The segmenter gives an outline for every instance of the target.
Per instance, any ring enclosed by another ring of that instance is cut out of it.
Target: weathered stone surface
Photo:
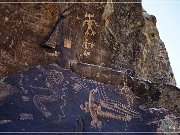
[[[142,8],[141,3],[113,3],[109,0],[107,3],[102,3],[92,4],[88,3],[74,4],[70,3],[62,4],[0,4],[1,12],[1,19],[0,21],[1,25],[0,29],[1,33],[1,63],[0,67],[1,73],[1,77],[8,74],[24,69],[37,64],[55,60],[59,53],[49,53],[47,49],[43,49],[39,46],[45,44],[62,51],[61,52],[60,58],[66,62],[74,60],[97,65],[103,65],[118,70],[125,70],[128,68],[132,70],[140,77],[158,83],[164,83],[176,85],[174,77],[163,42],[160,40],[158,32],[156,28],[156,17],[147,14]],[[61,18],[53,34],[50,36],[53,25],[58,18],[58,16]],[[72,6],[69,10],[68,8]]]
[[[140,3],[132,4],[133,3],[128,4],[116,3],[109,2],[106,4],[101,4],[101,6],[96,4],[87,4],[75,5],[73,9],[69,10],[72,14],[66,16],[63,20],[59,22],[57,29],[61,29],[61,34],[57,34],[59,30],[55,30],[51,38],[53,39],[57,39],[57,35],[62,40],[55,43],[54,40],[49,40],[47,45],[55,47],[56,45],[61,46],[59,50],[62,52],[61,57],[65,62],[66,67],[69,63],[69,61],[76,61],[108,67],[118,70],[125,70],[127,69],[132,70],[140,77],[153,82],[160,83],[164,83],[173,85],[177,85],[176,84],[165,47],[163,43],[160,39],[158,32],[156,28],[156,19],[153,15],[148,15],[142,8]]]
[[[169,111],[162,108],[159,109],[155,108],[149,108],[143,105],[141,99],[134,95],[130,88],[126,84],[113,86],[84,78],[77,75],[70,70],[64,69],[55,64],[51,64],[44,66],[39,66],[28,70],[28,71],[20,73],[8,77],[3,81],[17,88],[19,92],[6,99],[6,101],[0,108],[1,109],[0,116],[0,131],[27,132],[35,131],[33,132],[42,131],[47,132],[51,131],[62,132],[132,132],[143,132],[172,131],[176,132],[179,131],[179,126],[178,119],[171,113]]]
[[[47,52],[49,51],[39,46],[44,42],[44,41],[54,22],[63,8],[59,8],[63,5],[53,4],[22,4],[18,3],[14,4],[2,4],[1,2],[0,7],[1,12],[0,15],[0,77],[11,74],[18,71],[26,69],[32,66],[37,65],[41,63],[46,63],[50,61],[55,61],[57,56]]]
[[[165,47],[159,36],[156,26],[156,18],[152,15],[150,15],[142,8],[141,3],[112,3],[117,1],[107,0],[107,2],[97,3],[72,3],[50,4],[45,3],[17,4],[0,4],[0,78],[2,78],[0,85],[0,124],[1,131],[78,131],[82,132],[89,131],[108,131],[117,132],[145,131],[176,132],[180,130],[178,117],[180,116],[180,90],[175,87],[176,84]],[[41,66],[38,66],[47,63],[58,63]],[[140,2],[140,0],[132,0],[132,2]],[[12,72],[17,74],[9,76]],[[23,72],[15,73],[23,70],[27,70]],[[28,69],[33,66],[37,66],[33,68]]]

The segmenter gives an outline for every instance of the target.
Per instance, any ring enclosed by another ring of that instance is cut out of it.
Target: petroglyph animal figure
[[[60,106],[62,113],[64,112],[63,111],[62,109],[66,102],[65,101],[63,98],[64,94],[62,95],[61,96],[59,90],[55,87],[56,88],[52,87],[56,84],[61,84],[64,78],[63,74],[62,73],[57,71],[58,70],[52,70],[49,72],[45,72],[44,70],[45,74],[47,74],[48,75],[46,79],[46,86],[47,86],[49,91],[50,91],[52,95],[46,96],[48,95],[35,95],[33,99],[33,101],[35,105],[39,110],[39,111],[43,113],[46,118],[50,117],[52,115],[50,111],[45,107],[44,103],[50,102],[54,102],[60,100],[58,99],[62,99],[64,103],[63,106]],[[63,114],[63,116],[62,117],[65,115]]]
[[[123,94],[127,99],[127,103],[125,104],[117,100],[112,97],[109,97],[107,91],[104,90],[106,89],[92,89],[89,94],[89,101],[87,102],[85,102],[85,106],[84,106],[81,104],[80,108],[83,110],[87,111],[85,112],[90,112],[90,114],[92,118],[91,124],[93,127],[97,127],[101,128],[102,124],[102,122],[98,120],[98,116],[108,118],[124,121],[129,121],[133,118],[139,118],[141,117],[139,113],[133,109],[132,108],[133,100],[133,96],[129,96],[131,95],[126,93],[121,93],[122,91],[127,90],[127,93],[129,88],[126,86],[125,86],[121,89],[123,90],[118,90],[116,91],[118,95],[122,95],[118,97],[121,97]]]

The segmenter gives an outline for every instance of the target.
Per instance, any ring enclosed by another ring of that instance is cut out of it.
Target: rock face
[[[0,11],[1,9],[0,18],[0,76],[1,78],[5,76],[28,68],[32,66],[37,65],[40,63],[46,63],[54,60],[58,56],[47,53],[47,50],[41,48],[40,46],[43,41],[47,35],[53,23],[58,15],[57,15],[61,10],[60,6],[54,4],[48,5],[50,4],[20,4],[0,4]]]
[[[29,132],[33,131],[38,132],[42,131],[47,132],[124,132],[179,132],[179,127],[178,120],[172,113],[165,109],[150,108],[142,104],[142,99],[137,97],[128,86],[126,82],[122,85],[110,85],[87,79],[78,75],[67,69],[64,69],[55,64],[49,64],[45,66],[38,66],[25,72],[7,77],[4,81],[7,84],[13,89],[18,89],[18,92],[8,98],[1,108],[0,117],[0,130],[5,132],[9,131],[18,132]]]
[[[0,68],[1,77],[27,68],[42,63],[46,63],[50,61],[57,61],[58,52],[53,53],[46,49],[41,48],[40,45],[46,45],[61,51],[61,59],[65,59],[65,62],[75,60],[81,62],[110,67],[117,70],[132,70],[137,76],[150,81],[160,83],[164,83],[174,85],[176,84],[165,47],[162,41],[160,40],[158,32],[156,28],[156,19],[153,15],[148,15],[142,8],[140,3],[131,4],[133,3],[113,3],[109,0],[107,2],[94,4],[84,3],[80,4],[78,3],[74,4],[70,3],[62,4],[0,4],[1,14],[0,26],[1,36]],[[58,19],[59,16],[59,21],[55,30],[51,32],[55,23]]]
[[[160,39],[156,25],[156,17],[148,14],[143,8],[139,0],[131,0],[138,3],[117,3],[116,1],[108,0],[106,2],[92,3],[85,2],[77,3],[65,3],[57,4],[37,3],[25,4],[21,3],[9,4],[0,4],[0,63],[0,75],[1,79],[0,88],[0,101],[1,105],[0,122],[0,127],[1,131],[74,131],[78,131],[83,132],[88,131],[133,132],[154,132],[158,131],[167,132],[176,132],[180,130],[178,118],[175,118],[180,116],[180,91],[176,86],[175,80],[164,44]],[[32,65],[37,67],[29,69]],[[138,127],[136,123],[141,123]]]
[[[149,15],[144,11],[142,9],[141,4],[116,4],[109,1],[107,3],[99,5],[95,4],[85,4],[80,7],[79,5],[74,5],[73,10],[68,12],[74,12],[70,15],[66,15],[62,21],[57,25],[62,28],[61,32],[62,34],[55,34],[59,30],[55,30],[52,34],[53,39],[57,36],[62,35],[62,39],[61,43],[65,46],[60,48],[62,53],[61,58],[66,60],[64,61],[68,63],[71,61],[75,61],[108,67],[110,67],[116,70],[126,70],[128,69],[139,77],[153,82],[170,84],[175,86],[176,84],[174,77],[163,42],[160,40],[158,32],[156,28],[156,17]],[[59,44],[54,44],[54,40],[53,41],[50,39],[47,45],[51,46],[55,46]]]

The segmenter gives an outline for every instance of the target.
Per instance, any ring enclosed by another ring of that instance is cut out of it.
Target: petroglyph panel
[[[155,117],[157,121],[164,117],[164,111],[159,112],[155,110],[152,111],[139,109],[139,102],[137,97],[132,93],[130,88],[124,82],[124,86],[114,86],[101,83],[81,77],[74,73],[70,70],[62,68],[55,64],[49,64],[44,66],[39,66],[30,69],[25,72],[20,73],[7,77],[4,81],[14,86],[18,89],[19,93],[9,97],[5,105],[0,107],[1,110],[0,115],[3,124],[0,125],[0,131],[7,131],[7,129],[3,127],[8,126],[8,131],[23,131],[21,130],[30,131],[58,131],[63,132],[67,131],[73,132],[75,127],[79,127],[76,129],[84,129],[84,131],[90,131],[94,132],[101,131],[123,131],[121,132],[130,131],[134,131],[138,129],[138,131],[156,131],[156,123],[147,124]],[[14,122],[4,121],[2,120],[10,120]],[[143,114],[141,111],[147,111]],[[148,114],[148,120],[146,118]]]

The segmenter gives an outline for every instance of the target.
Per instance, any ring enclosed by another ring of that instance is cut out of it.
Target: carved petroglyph
[[[90,54],[90,52],[86,50],[84,50],[84,54],[83,52],[84,56],[89,56]]]
[[[95,100],[93,96],[97,91],[98,90],[94,89],[90,91],[89,96],[89,102],[85,102],[85,107],[82,105],[80,105],[80,107],[81,109],[87,111],[85,112],[90,112],[92,119],[91,124],[93,127],[97,127],[101,128],[102,124],[102,122],[97,119],[98,112],[100,112],[101,108],[101,106],[97,106],[95,103]]]
[[[56,57],[60,54],[58,53],[60,52],[56,51],[52,53],[49,53],[44,50],[45,56],[45,57],[49,56],[54,57]]]
[[[20,120],[33,120],[34,119],[32,114],[26,113],[21,113],[20,116]]]
[[[126,97],[127,101],[127,106],[130,107],[133,105],[135,97],[136,98],[137,98],[127,85],[127,80],[124,80],[124,87],[121,89],[119,89],[121,93],[124,93],[122,94]]]
[[[59,100],[63,101],[63,105],[60,105],[61,114],[63,115],[58,115],[59,119],[59,122],[63,116],[64,118],[65,116],[65,115],[63,111],[63,107],[66,106],[66,100],[64,98],[65,94],[63,89],[61,89],[62,93],[63,94],[60,94],[59,89],[56,87],[53,86],[61,84],[64,79],[64,77],[62,73],[63,72],[60,72],[56,70],[52,70],[48,72],[41,68],[38,69],[40,69],[47,75],[46,82],[46,84],[47,88],[52,95],[47,96],[45,95],[35,95],[33,99],[33,101],[35,105],[39,110],[39,111],[43,113],[43,115],[47,118],[53,115],[51,113],[45,106],[45,104],[49,102],[54,102]]]
[[[48,90],[53,94],[49,96],[41,95],[35,95],[33,99],[34,103],[39,110],[44,114],[44,116],[48,118],[49,117],[52,115],[47,109],[44,105],[43,102],[53,102],[59,99],[60,97],[59,93],[57,92],[59,91],[54,91],[53,88],[52,88],[55,83],[61,83],[63,79],[63,76],[61,72],[57,72],[56,70],[52,70],[54,71],[50,71],[48,74],[48,77],[46,79],[46,84],[48,88]]]
[[[85,38],[85,41],[84,41],[82,46],[84,50],[84,53],[82,53],[86,56],[89,56],[90,54],[90,50],[96,45],[93,43],[88,42],[88,40],[89,39]]]
[[[108,118],[115,119],[123,121],[129,121],[133,118],[139,118],[141,117],[140,114],[131,108],[133,103],[133,100],[134,96],[131,96],[131,92],[130,94],[126,94],[129,92],[129,88],[126,84],[121,90],[116,90],[116,93],[122,96],[123,95],[127,98],[127,102],[128,103],[124,104],[119,101],[107,96],[108,93],[106,91],[104,87],[104,86],[96,88],[97,89],[92,89],[89,94],[89,101],[87,102],[85,102],[85,106],[81,105],[80,107],[81,109],[87,111],[85,112],[90,112],[90,114],[92,118],[91,125],[94,127],[98,127],[100,128],[102,124],[102,122],[98,120],[97,116]],[[125,93],[120,93],[123,92]]]
[[[25,102],[28,102],[30,100],[29,97],[25,96],[22,96],[22,100]]]
[[[48,73],[47,71],[47,75],[48,75],[46,79],[46,83],[48,87],[51,87],[56,84],[61,84],[64,78],[63,74],[61,74],[63,73],[56,70],[52,70]]]
[[[114,11],[113,3],[112,0],[107,0],[107,3],[104,8],[104,11],[102,15],[102,20],[105,20],[105,26],[108,27],[109,23],[109,18]]]
[[[92,36],[93,34],[93,37],[96,33],[93,29],[92,25],[93,27],[93,25],[97,25],[97,22],[91,18],[94,18],[94,14],[91,15],[91,14],[86,13],[85,16],[87,18],[89,18],[85,20],[83,24],[83,27],[86,23],[87,25],[87,29],[85,33],[86,36],[91,35]]]
[[[77,84],[81,86],[81,88],[83,88],[87,90],[88,90],[88,87],[86,85],[85,78],[84,80],[83,78],[84,82],[80,79],[76,77],[70,77],[71,79],[77,83]]]
[[[25,93],[23,94],[27,94],[28,92],[28,90],[23,87],[23,83],[28,81],[28,77],[23,75],[24,74],[20,74],[20,78],[21,77],[19,81],[19,85],[21,90],[23,90],[21,91]]]
[[[74,83],[73,88],[76,92],[75,93],[79,92],[82,87],[80,84],[76,83]]]
[[[83,52],[84,56],[89,56],[90,54],[90,52],[86,50],[84,50],[84,54]]]
[[[65,97],[66,96],[65,93],[66,88],[63,88],[61,89],[62,93],[61,97],[60,97],[63,102],[63,105],[60,106],[61,112],[61,116],[60,114],[58,115],[59,119],[59,123],[60,122],[62,118],[66,117],[66,116],[64,112],[63,108],[67,105]]]
[[[11,95],[17,91],[13,88],[14,87],[10,85],[3,82],[3,79],[1,79],[0,82],[0,104],[1,102],[2,101],[10,95]]]
[[[65,117],[65,116],[62,109],[66,104],[64,99],[63,99],[64,95],[64,92],[63,95],[59,95],[61,94],[59,93],[57,88],[55,89],[54,87],[54,90],[50,89],[48,90],[53,94],[49,96],[43,95],[35,95],[33,99],[33,101],[35,105],[39,110],[39,111],[43,113],[43,115],[47,118],[51,116],[52,116],[51,112],[45,107],[46,103],[50,102],[54,102],[59,100],[59,99],[63,100],[63,102],[65,103],[61,106],[60,106],[63,116],[60,117]]]
[[[90,43],[88,38],[89,36],[93,36],[97,33],[93,30],[93,25],[98,26],[96,21],[93,19],[91,18],[94,18],[94,14],[90,14],[86,13],[85,16],[87,18],[89,19],[86,19],[83,23],[83,27],[84,27],[86,23],[87,25],[87,30],[85,32],[85,36],[84,41],[82,45],[83,50],[83,54],[84,56],[88,56],[92,53],[90,53],[91,49],[95,46],[95,44],[91,42]]]
[[[83,48],[86,49],[92,49],[95,45],[95,44],[88,42],[88,39],[86,37],[85,40],[83,43]]]
[[[102,127],[102,121],[98,118],[101,117],[118,120],[123,121],[129,121],[134,118],[138,118],[140,117],[139,113],[133,110],[132,106],[134,102],[134,97],[126,83],[125,83],[123,88],[115,88],[101,83],[90,80],[88,82],[85,78],[81,78],[70,74],[67,79],[63,74],[64,72],[60,67],[56,66],[53,67],[53,70],[46,69],[41,66],[37,66],[38,74],[34,76],[35,84],[33,80],[28,87],[34,93],[38,92],[43,93],[48,93],[47,95],[43,94],[36,94],[33,98],[33,102],[38,110],[47,118],[58,117],[59,122],[61,122],[63,117],[64,119],[67,115],[65,110],[68,106],[66,99],[70,86],[73,93],[80,93],[84,89],[87,93],[89,88],[93,89],[89,93],[89,98],[87,102],[85,102],[85,106],[81,105],[80,106],[81,109],[87,111],[85,112],[89,112],[92,118],[91,125],[94,127]],[[31,82],[30,78],[25,74],[20,74],[20,77],[22,77],[20,86],[27,86],[28,82]],[[33,116],[24,113],[20,115],[20,120],[32,120]],[[58,107],[56,108],[56,112],[52,111],[50,105],[54,104],[54,102],[58,103]],[[29,101],[29,97],[27,95],[23,95],[22,98],[23,101]],[[39,85],[32,86],[36,84],[37,82],[41,82],[40,88]],[[43,83],[42,80],[40,80],[43,79]],[[73,80],[73,85],[72,83]],[[107,87],[108,86],[108,90]]]
[[[72,42],[70,38],[65,38],[64,41],[64,47],[67,48],[71,48],[72,46]]]
[[[11,122],[11,120],[0,120],[0,124],[6,124]]]

